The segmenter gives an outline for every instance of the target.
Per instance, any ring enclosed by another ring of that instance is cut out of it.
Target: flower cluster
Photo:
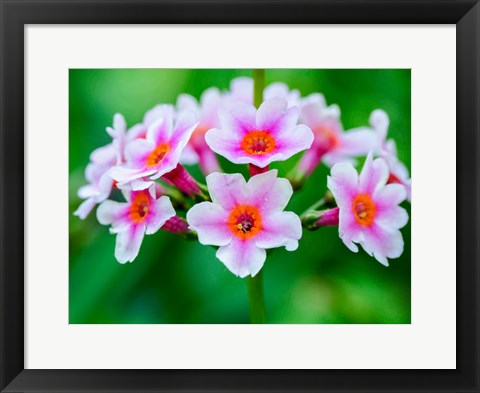
[[[110,226],[111,233],[116,234],[115,258],[121,263],[132,262],[139,253],[143,237],[164,230],[217,248],[216,256],[232,273],[240,277],[255,276],[265,263],[268,249],[283,247],[288,251],[297,250],[303,228],[314,230],[324,226],[338,226],[339,237],[350,251],[358,252],[358,243],[369,254],[385,265],[402,254],[404,246],[400,230],[408,221],[406,210],[398,205],[406,199],[411,200],[411,183],[407,169],[397,156],[395,141],[386,139],[390,118],[380,108],[371,113],[369,124],[345,131],[340,118],[340,108],[336,105],[328,105],[323,95],[316,93],[305,97],[280,81],[263,88],[263,102],[254,102],[254,80],[242,77],[233,80],[226,92],[214,87],[207,89],[198,100],[187,94],[180,94],[175,105],[160,104],[146,112],[141,122],[128,129],[125,119],[119,113],[114,116],[113,127],[106,127],[112,142],[92,152],[85,171],[86,185],[79,189],[78,196],[84,200],[74,214],[84,220],[98,203],[96,215],[100,224]],[[300,216],[291,211],[285,211],[294,191],[298,191],[322,162],[332,169],[327,182],[329,192],[319,191],[320,203]],[[246,179],[239,173],[223,173],[218,155],[237,165],[249,165],[250,178]],[[274,162],[287,160],[302,153],[293,169],[285,178],[268,166]],[[199,164],[206,182],[192,178],[187,166]],[[354,166],[365,157],[366,161],[359,174]],[[318,210],[322,204],[331,205],[329,209]]]

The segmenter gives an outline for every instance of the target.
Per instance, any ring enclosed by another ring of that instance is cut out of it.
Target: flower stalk
[[[266,316],[264,296],[263,283],[263,276],[262,271],[258,271],[260,272],[254,277],[248,277],[247,280],[248,295],[249,299],[250,319],[251,324],[262,324],[266,323]]]
[[[265,85],[265,69],[254,69],[253,71],[254,87],[254,107],[259,108],[263,100],[263,93]]]

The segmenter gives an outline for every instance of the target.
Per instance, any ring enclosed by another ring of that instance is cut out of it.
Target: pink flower
[[[218,112],[223,103],[223,99],[221,94],[217,88],[209,88],[202,94],[199,102],[193,97],[187,94],[181,94],[177,100],[177,108],[180,113],[186,110],[192,111],[195,115],[199,123],[192,135],[189,142],[182,155],[181,161],[186,164],[192,164],[198,162],[203,172],[207,174],[220,170],[216,156],[206,143],[205,138],[206,131],[219,126]]]
[[[99,164],[89,163],[85,170],[85,177],[88,182],[88,184],[81,187],[78,191],[78,196],[84,200],[73,214],[81,219],[85,219],[97,204],[102,202],[108,198],[111,192],[113,185],[113,180],[107,173],[111,166],[103,166]]]
[[[132,262],[138,254],[143,238],[145,234],[149,235],[158,231],[165,223],[168,220],[175,216],[175,211],[168,197],[162,196],[157,199],[155,194],[155,187],[153,184],[149,189],[129,192],[124,191],[124,195],[128,202],[124,203],[108,200],[102,203],[97,210],[97,219],[103,225],[111,225],[110,232],[118,235],[116,240],[115,257],[121,263]]]
[[[145,139],[136,139],[128,144],[125,151],[126,161],[125,165],[116,166],[110,170],[110,175],[118,182],[120,187],[127,183],[132,182],[132,190],[139,190],[147,188],[152,184],[154,180],[170,172],[176,168],[179,163],[180,156],[194,130],[197,125],[193,113],[186,111],[179,116],[174,125],[173,115],[173,111],[165,110],[158,119],[155,119],[152,124],[148,127]]]
[[[113,128],[109,127],[106,128],[107,133],[112,137],[112,142],[93,151],[90,156],[90,161],[85,170],[85,177],[88,182],[88,184],[81,187],[78,191],[78,196],[84,200],[78,208],[73,214],[77,216],[81,219],[85,219],[94,207],[108,198],[111,192],[114,181],[107,172],[114,166],[122,163],[124,159],[124,151],[126,142],[128,137],[126,129],[127,128],[125,120],[121,114],[115,114],[113,120]]]
[[[333,194],[339,208],[339,236],[348,248],[354,252],[359,252],[356,243],[360,244],[369,255],[373,256],[383,265],[388,266],[388,258],[397,258],[402,254],[404,247],[402,235],[399,229],[406,225],[408,221],[408,213],[399,205],[406,197],[405,188],[398,184],[387,184],[389,173],[387,163],[381,158],[373,160],[370,153],[359,176],[351,163],[344,163],[336,164],[332,169],[327,181],[328,187]]]
[[[254,86],[253,79],[248,77],[239,77],[232,80],[230,86],[230,92],[227,96],[227,100],[237,101],[237,100],[251,104],[253,104]],[[298,106],[300,102],[300,92],[296,89],[290,90],[286,84],[281,82],[276,82],[271,84],[264,89],[263,97],[264,101],[270,100],[274,98],[282,98],[287,101],[288,107]]]
[[[315,139],[310,150],[305,153],[300,161],[298,169],[304,175],[310,175],[322,160],[327,166],[331,166],[339,162],[354,162],[353,157],[366,155],[370,151],[374,149],[377,143],[377,138],[374,132],[366,127],[357,128],[343,133],[343,127],[340,121],[340,108],[336,105],[327,106],[323,95],[319,94],[312,94],[303,100],[301,107],[301,121],[312,129]]]
[[[220,120],[221,128],[213,129],[207,132],[206,141],[212,150],[236,164],[252,164],[263,169],[274,161],[283,161],[297,153],[310,147],[313,141],[313,135],[310,129],[304,125],[297,125],[299,113],[298,108],[294,107],[287,109],[287,101],[279,98],[264,102],[257,111],[253,105],[238,102],[227,111],[220,111]]]
[[[161,119],[167,115],[171,115],[174,120],[178,115],[175,110],[174,106],[170,104],[158,104],[151,109],[146,112],[143,119],[143,122],[135,126],[135,131],[133,130],[128,134],[132,134],[132,138],[129,138],[129,141],[136,139],[145,139],[147,134],[148,127],[152,125],[157,121]],[[187,144],[182,152],[179,162],[182,164],[191,165],[198,163],[198,157],[194,150]]]
[[[407,200],[411,203],[411,181],[408,169],[398,158],[396,145],[394,139],[386,140],[389,126],[389,119],[387,114],[382,110],[378,109],[373,111],[370,117],[370,124],[374,131],[376,131],[379,139],[379,145],[377,152],[380,157],[384,158],[388,165],[390,172],[388,183],[397,183],[401,184],[405,187],[407,194]]]
[[[207,185],[213,202],[203,202],[192,207],[187,213],[187,220],[191,229],[197,231],[200,244],[220,246],[216,254],[217,258],[234,274],[243,278],[249,275],[254,276],[261,270],[266,258],[266,249],[284,246],[289,252],[298,249],[298,241],[302,235],[302,229],[299,217],[292,212],[283,212],[293,192],[290,183],[285,179],[277,178],[277,170],[273,170],[251,177],[247,184],[242,175],[214,173],[207,176]]]

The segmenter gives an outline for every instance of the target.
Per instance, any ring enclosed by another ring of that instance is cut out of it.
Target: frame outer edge
[[[457,84],[456,122],[457,126],[457,191],[457,325],[457,369],[461,371],[463,379],[469,388],[476,392],[480,392],[479,373],[479,330],[480,312],[479,308],[480,260],[480,101],[480,3],[477,3],[457,24],[457,60],[456,64]],[[474,315],[473,324],[468,323],[466,315]],[[473,344],[468,338],[474,338]]]
[[[0,134],[0,271],[1,279],[0,336],[1,342],[0,391],[47,391],[58,390],[58,380],[52,377],[62,370],[23,370],[24,352],[24,268],[15,265],[14,261],[23,261],[24,189],[23,179],[18,179],[18,174],[24,175],[24,138],[15,137],[15,133],[23,132],[24,126],[23,111],[17,112],[24,105],[24,54],[17,46],[24,41],[24,24],[33,21],[39,23],[58,22],[69,18],[62,15],[34,15],[29,13],[28,4],[39,4],[39,1],[14,3],[0,0],[1,31],[0,36],[1,57]],[[479,292],[479,227],[480,223],[479,154],[479,112],[480,79],[479,75],[480,55],[480,7],[478,3],[457,23],[457,90],[462,86],[462,94],[457,96],[457,129],[464,130],[467,136],[460,140],[456,148],[467,154],[457,155],[458,168],[467,172],[457,172],[457,207],[465,203],[461,211],[457,210],[457,222],[468,228],[457,232],[457,257],[473,261],[470,265],[457,271],[457,312],[462,311],[457,322],[457,333],[461,350],[457,349],[460,361],[456,364],[462,372],[462,384],[455,391],[478,392],[479,384],[478,368],[479,322],[478,296]],[[475,314],[474,325],[466,323],[465,316],[466,312]],[[61,386],[60,390],[66,391],[79,390],[72,387],[71,382]],[[59,7],[65,8],[67,2],[63,0],[57,3]],[[198,390],[210,390],[208,385],[198,386]],[[109,382],[110,390],[115,388],[115,382]],[[17,165],[15,172],[7,171],[7,162],[9,170]],[[13,93],[6,102],[6,92]],[[30,374],[39,374],[37,378],[30,378]],[[454,391],[449,387],[444,387],[443,391]],[[475,342],[467,341],[474,336]],[[471,224],[473,215],[475,223]],[[49,6],[54,9],[53,2]]]
[[[0,389],[4,389],[7,384],[20,374],[24,368],[24,198],[24,123],[23,110],[17,110],[24,106],[24,52],[18,48],[18,43],[24,43],[24,26],[20,15],[10,3],[1,1],[0,5],[1,21],[1,69],[0,73],[1,93],[0,120],[0,145],[1,149],[0,166],[0,253],[1,297],[0,318],[1,342]]]

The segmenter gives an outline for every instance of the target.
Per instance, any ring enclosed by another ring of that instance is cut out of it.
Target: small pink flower
[[[85,177],[88,182],[88,184],[81,187],[78,191],[78,196],[84,200],[73,214],[81,219],[85,219],[97,204],[102,202],[108,198],[111,192],[113,185],[113,180],[107,173],[111,166],[93,163],[89,163],[85,170]],[[112,162],[114,166],[116,161]]]
[[[217,258],[234,274],[243,278],[249,275],[254,276],[261,270],[266,258],[266,249],[284,246],[289,252],[298,249],[298,241],[302,235],[302,229],[299,217],[292,212],[283,212],[293,192],[290,183],[285,179],[277,178],[277,171],[273,170],[251,177],[247,184],[242,175],[214,173],[207,176],[207,185],[213,202],[203,202],[192,207],[187,213],[187,220],[191,229],[197,231],[200,244],[220,246],[216,254]]]
[[[405,188],[398,184],[387,184],[389,173],[387,163],[381,158],[373,160],[370,153],[359,176],[351,163],[341,163],[334,165],[327,181],[328,187],[333,194],[339,208],[339,236],[348,248],[354,252],[359,252],[356,243],[360,244],[369,255],[373,256],[383,265],[388,266],[388,258],[397,258],[402,254],[404,247],[402,235],[399,229],[406,225],[408,221],[408,213],[399,205],[406,197]]]
[[[182,162],[186,164],[192,164],[198,162],[203,172],[207,174],[220,170],[216,156],[206,143],[205,139],[205,135],[208,130],[218,127],[219,123],[218,116],[218,112],[223,103],[223,99],[221,94],[217,88],[209,88],[202,94],[199,102],[193,97],[187,94],[182,94],[178,97],[177,104],[177,108],[180,113],[186,110],[192,111],[195,115],[199,123],[192,135],[189,142],[182,155]]]
[[[411,181],[408,169],[398,158],[396,145],[394,139],[386,140],[389,126],[389,119],[387,113],[382,110],[378,109],[373,111],[370,117],[370,124],[374,131],[376,131],[379,139],[379,145],[377,152],[379,156],[385,159],[389,167],[390,175],[388,183],[397,183],[401,184],[405,187],[407,194],[407,200],[411,203]]]
[[[124,203],[108,200],[102,203],[97,210],[97,219],[103,225],[111,225],[110,232],[118,235],[116,240],[115,257],[121,263],[132,262],[138,254],[143,238],[145,234],[149,235],[158,231],[165,223],[168,220],[175,216],[175,211],[168,197],[162,196],[157,199],[154,184],[149,189],[129,192],[124,191],[124,195],[128,202]]]
[[[167,110],[148,127],[147,133],[145,139],[136,139],[128,144],[125,151],[126,161],[125,165],[116,166],[110,170],[110,175],[118,182],[120,187],[127,183],[132,182],[132,190],[139,190],[147,188],[152,184],[154,180],[168,173],[176,168],[179,163],[180,156],[194,130],[197,125],[193,113],[186,111],[179,116],[174,127],[173,112]]]
[[[175,110],[174,106],[170,104],[158,104],[151,109],[146,112],[143,119],[142,123],[135,126],[135,133],[131,132],[132,136],[134,135],[136,137],[129,138],[129,141],[135,139],[145,139],[147,134],[148,127],[149,127],[162,118],[167,115],[171,115],[174,121],[178,115]],[[187,144],[182,152],[179,162],[182,164],[191,165],[198,163],[198,157],[194,150]]]
[[[313,141],[313,135],[310,129],[304,125],[297,125],[299,113],[298,108],[294,107],[287,109],[287,101],[279,98],[264,102],[257,111],[253,105],[238,102],[226,111],[220,111],[220,120],[221,128],[209,130],[206,135],[206,141],[212,150],[236,164],[251,164],[264,169],[272,162],[285,160],[297,153],[310,147]]]
[[[121,114],[115,114],[113,120],[113,128],[109,127],[106,128],[107,133],[112,137],[112,142],[93,151],[90,156],[90,161],[85,170],[85,177],[89,184],[81,187],[78,191],[78,196],[84,200],[78,208],[73,214],[77,216],[81,219],[85,219],[94,207],[108,198],[111,192],[114,182],[107,172],[114,166],[122,163],[124,159],[124,152],[126,141],[131,131],[127,132],[127,128],[125,120]]]
[[[227,100],[237,101],[237,100],[251,104],[253,104],[254,86],[253,79],[248,77],[239,77],[232,80],[230,86],[230,91],[227,95]],[[282,98],[287,101],[288,107],[298,106],[300,101],[300,92],[296,89],[290,90],[286,84],[281,82],[276,82],[271,84],[264,89],[263,98],[264,101],[270,100],[274,98]]]
[[[315,139],[310,150],[305,153],[299,164],[299,170],[306,175],[310,175],[321,161],[330,166],[340,162],[354,162],[353,157],[366,155],[370,151],[374,149],[377,143],[377,138],[374,132],[367,127],[363,127],[344,132],[342,124],[340,121],[340,108],[336,105],[327,106],[323,95],[319,94],[312,94],[303,100],[301,107],[301,121],[312,129]]]

